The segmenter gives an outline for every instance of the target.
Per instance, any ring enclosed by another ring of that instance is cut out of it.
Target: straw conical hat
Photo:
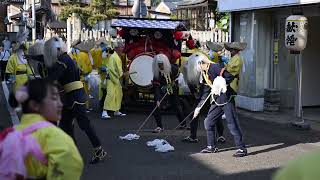
[[[96,45],[101,45],[99,44],[103,43],[107,45],[109,45],[109,42],[103,37],[101,38],[97,41],[96,40]]]
[[[241,51],[243,50],[247,47],[247,43],[233,42],[229,43],[225,43],[224,45],[227,50],[229,50],[233,49]]]
[[[220,44],[213,42],[207,41],[206,44],[207,48],[213,51],[217,52],[222,51],[224,47]]]
[[[79,49],[80,51],[89,52],[93,47],[94,49],[95,44],[94,40],[86,40],[88,41],[83,41],[75,46],[75,48]]]
[[[79,39],[77,40],[76,40],[71,43],[71,47],[74,47],[80,43],[81,43],[81,40]]]

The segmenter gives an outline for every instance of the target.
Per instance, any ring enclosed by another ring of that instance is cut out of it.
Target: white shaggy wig
[[[154,76],[156,79],[159,79],[159,76],[160,72],[165,74],[169,74],[170,76],[171,72],[171,65],[169,60],[167,56],[163,54],[157,54],[154,58],[153,64],[153,68]],[[161,64],[159,63],[163,63],[164,70],[160,70],[158,64]]]
[[[46,66],[49,67],[50,67],[56,62],[58,57],[62,54],[66,52],[67,52],[66,44],[62,41],[62,39],[58,37],[53,37],[51,38],[45,42],[44,47],[44,61]]]
[[[186,80],[188,84],[197,85],[200,83],[201,71],[200,64],[201,62],[208,63],[212,63],[204,54],[200,53],[195,53],[190,56],[189,56],[186,67],[185,74]]]

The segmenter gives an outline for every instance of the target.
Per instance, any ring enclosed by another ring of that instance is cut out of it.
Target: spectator
[[[11,42],[7,36],[6,36],[4,40],[2,41],[4,49],[5,50],[10,50],[11,46]]]
[[[10,54],[9,50],[4,50],[4,49],[1,45],[0,50],[0,65],[1,75],[1,79],[2,81],[6,80],[5,75],[6,68],[8,60],[10,56]]]

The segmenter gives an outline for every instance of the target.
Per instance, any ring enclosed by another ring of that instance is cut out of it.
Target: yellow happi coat
[[[234,76],[236,76],[232,82],[230,83],[230,87],[236,92],[238,91],[239,87],[239,76],[242,68],[243,62],[243,61],[239,54],[238,54],[234,56],[233,56],[228,63],[227,65],[226,63],[226,70]]]
[[[298,158],[291,161],[285,166],[276,173],[273,179],[274,180],[318,180],[320,176],[319,165],[320,167],[320,150],[315,150],[317,151],[310,152],[305,154]]]
[[[106,63],[107,68],[108,66],[108,73],[110,77],[110,78],[106,80],[107,92],[106,98],[104,102],[104,110],[117,111],[119,111],[121,107],[121,103],[123,95],[122,88],[120,81],[120,79],[123,75],[122,64],[122,62],[119,56],[115,51],[107,60]]]
[[[89,54],[85,52],[81,51],[77,53],[73,53],[69,54],[72,59],[75,60],[81,72],[80,76],[80,80],[83,82],[84,86],[84,88],[87,94],[88,94],[89,88],[88,82],[85,81],[85,76],[92,72],[92,66],[91,62],[89,58]]]
[[[83,168],[83,162],[78,150],[70,136],[63,131],[59,128],[55,126],[40,128],[31,134],[36,139],[40,146],[43,153],[46,157],[48,161],[48,165],[43,165],[42,163],[31,156],[28,156],[25,161],[26,170],[29,177],[42,178],[49,180],[79,180],[81,176]],[[35,123],[41,121],[45,121],[44,117],[38,114],[24,114],[21,119],[21,123],[16,127],[17,130],[21,130],[30,126]]]
[[[32,71],[29,65],[20,63],[18,57],[16,53],[15,53],[11,55],[8,61],[6,69],[6,73],[8,73],[14,76],[15,76],[16,81],[15,79],[14,90],[15,90],[26,83],[28,81],[29,77],[29,75],[32,75]]]
[[[102,62],[102,52],[101,48],[94,48],[90,50],[91,55],[93,59],[93,68],[99,70],[101,68]]]
[[[104,81],[106,77],[106,73],[102,72],[101,71],[101,67],[105,65],[107,61],[108,57],[103,58],[102,56],[102,52],[101,48],[94,48],[90,50],[91,55],[93,59],[93,68],[97,70],[99,75],[100,75],[101,83],[99,85],[99,100],[103,99],[102,98],[102,92],[105,88],[106,90],[106,83]]]

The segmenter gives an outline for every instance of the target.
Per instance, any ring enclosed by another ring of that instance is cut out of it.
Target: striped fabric
[[[112,27],[119,27],[136,28],[155,29],[170,29],[174,30],[175,29],[180,25],[182,24],[182,21],[177,21],[159,20],[155,20],[137,19],[119,19],[112,23]]]

